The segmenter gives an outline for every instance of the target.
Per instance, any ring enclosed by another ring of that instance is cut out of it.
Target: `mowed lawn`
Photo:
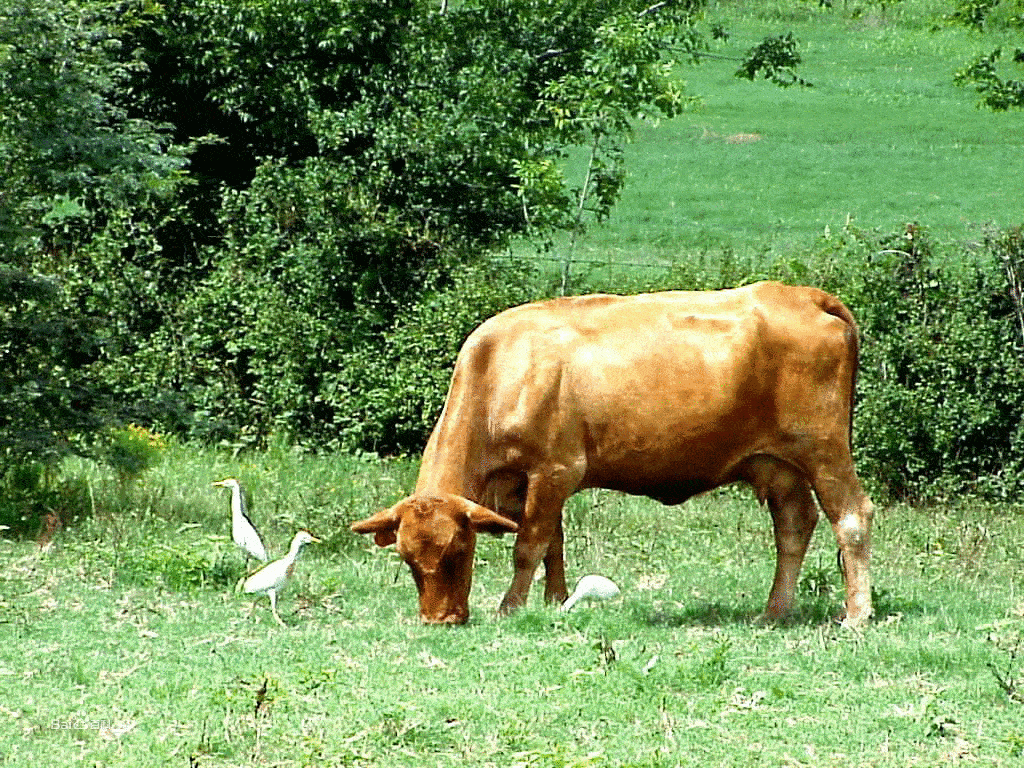
[[[579,255],[597,260],[660,262],[707,251],[776,256],[810,248],[815,239],[851,223],[860,228],[894,233],[912,221],[928,227],[939,240],[976,240],[983,225],[1015,226],[1024,221],[1024,197],[1019,180],[1024,172],[1024,113],[997,113],[976,109],[976,94],[953,84],[953,72],[976,55],[1002,44],[1009,50],[1024,43],[1019,34],[981,36],[949,25],[937,29],[919,1],[893,5],[884,20],[876,9],[856,19],[840,10],[799,3],[717,5],[714,18],[724,17],[733,36],[715,53],[740,57],[766,34],[795,33],[803,61],[797,72],[814,86],[779,88],[762,80],[754,83],[734,77],[738,62],[712,59],[679,70],[699,104],[679,118],[639,127],[627,154],[628,186],[609,223],[592,229]]]
[[[494,612],[511,578],[510,537],[479,542],[470,624],[452,628],[419,625],[413,580],[394,552],[348,532],[346,524],[406,492],[414,464],[254,454],[237,463],[224,456],[179,448],[134,488],[92,477],[96,516],[59,536],[51,552],[40,556],[34,543],[1,539],[0,606],[0,765],[263,766],[341,765],[362,766],[854,766],[1019,765],[1024,756],[1024,566],[1018,545],[1024,507],[961,504],[925,509],[881,505],[875,531],[875,620],[864,631],[843,630],[831,620],[843,599],[832,531],[820,525],[804,568],[796,616],[780,626],[759,622],[775,559],[768,514],[744,491],[725,490],[676,507],[605,492],[582,492],[566,508],[569,578],[595,572],[614,578],[622,587],[621,598],[560,614],[533,594],[527,609],[501,620]],[[266,603],[232,593],[243,562],[230,541],[227,497],[207,484],[227,474],[241,474],[253,489],[252,513],[274,557],[281,555],[294,528],[306,524],[325,541],[309,548],[279,606],[287,628],[275,624]]]

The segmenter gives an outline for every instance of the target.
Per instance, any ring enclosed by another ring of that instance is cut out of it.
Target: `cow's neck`
[[[478,448],[479,441],[466,434],[451,434],[452,430],[445,429],[445,420],[443,414],[431,436],[423,454],[415,490],[416,494],[447,493],[464,497],[479,503],[484,491],[485,480]]]

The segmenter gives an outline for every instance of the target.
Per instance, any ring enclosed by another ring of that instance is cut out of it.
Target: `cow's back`
[[[817,289],[761,283],[736,289],[707,292],[666,292],[628,296],[598,295],[561,298],[512,308],[486,321],[469,338],[460,353],[446,405],[423,461],[437,461],[439,473],[477,466],[477,485],[494,467],[526,471],[539,461],[565,463],[567,470],[582,473],[581,486],[607,487],[676,501],[728,481],[729,473],[750,454],[832,434],[839,423],[848,431],[852,376],[856,366],[856,332],[848,312],[837,299]],[[466,479],[449,478],[446,490],[466,492]]]

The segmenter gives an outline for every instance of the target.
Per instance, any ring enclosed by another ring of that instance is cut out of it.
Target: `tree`
[[[1000,74],[999,63],[1003,53],[1001,48],[997,48],[987,54],[981,55],[955,73],[954,82],[959,85],[973,87],[980,97],[979,106],[984,106],[994,111],[1004,111],[1024,108],[1024,81],[1004,77]],[[1016,49],[1012,57],[1013,62],[1024,65],[1024,49]]]
[[[334,372],[364,344],[376,349],[401,315],[427,295],[452,284],[459,265],[521,237],[544,238],[578,225],[580,205],[599,217],[611,210],[623,182],[621,147],[637,117],[674,115],[684,102],[673,63],[704,45],[695,27],[700,7],[687,2],[480,0],[447,8],[417,0],[197,0],[170,0],[156,23],[142,27],[134,39],[144,65],[133,85],[140,119],[174,125],[175,142],[184,144],[214,133],[219,139],[192,154],[192,209],[203,228],[191,241],[202,244],[196,253],[182,253],[179,298],[149,341],[122,369],[125,381],[175,388],[202,413],[197,432],[211,439],[274,430],[309,436],[344,420],[358,382],[346,382],[340,392]],[[566,178],[562,161],[575,145],[587,146],[591,160],[586,185]]]
[[[449,292],[472,276],[490,281],[486,300],[459,315],[459,328],[435,354],[452,357],[463,326],[529,291],[502,288],[500,277],[474,262],[522,237],[543,242],[609,213],[625,180],[622,148],[636,119],[674,116],[686,103],[675,65],[704,51],[700,0],[467,0],[449,5],[425,0],[33,0],[0,4],[0,111],[12,117],[0,127],[0,162],[14,180],[0,199],[0,222],[12,269],[57,280],[47,302],[93,335],[78,372],[123,402],[183,401],[193,416],[165,413],[165,426],[213,440],[282,431],[320,445],[403,390],[379,376],[338,375],[337,371],[387,357],[384,340],[402,338],[417,305],[450,306]],[[761,60],[784,56],[777,68],[752,66],[776,81],[795,82],[792,39],[758,49]],[[586,173],[578,180],[566,175],[566,157],[577,147],[587,154]],[[423,425],[395,430],[407,436]]]
[[[112,3],[105,0],[26,0],[0,4],[0,165],[5,183],[0,192],[0,353],[0,453],[8,467],[24,460],[52,463],[70,450],[84,450],[90,439],[119,412],[94,367],[124,339],[146,306],[145,296],[153,292],[140,274],[159,251],[156,234],[183,179],[184,154],[172,146],[159,126],[129,116],[123,104],[127,82],[137,64],[120,43],[127,30],[145,22],[146,8],[143,2]]]
[[[82,361],[93,356],[95,339],[89,328],[64,315],[56,281],[0,265],[0,369],[0,402],[4,403],[0,417],[0,453],[6,465],[35,461],[51,463],[76,447],[74,439],[94,432],[103,424],[102,409],[95,390],[82,372]]]
[[[30,264],[44,251],[56,259],[76,251],[116,218],[117,213],[145,208],[152,200],[174,194],[185,157],[168,143],[160,126],[130,117],[122,101],[130,75],[139,65],[122,46],[121,39],[129,29],[146,22],[143,2],[114,3],[107,0],[28,0],[0,5],[0,114],[0,164],[7,182],[0,195],[0,232],[8,261],[15,255]]]
[[[252,179],[263,158],[280,158],[293,168],[314,157],[332,164],[348,186],[361,189],[373,204],[397,212],[409,227],[471,240],[474,246],[489,247],[525,231],[542,234],[568,223],[572,209],[556,163],[571,145],[590,145],[595,134],[623,141],[633,119],[645,114],[671,116],[683,101],[671,71],[674,59],[702,45],[693,27],[698,5],[678,2],[593,1],[564,4],[533,0],[488,0],[468,2],[441,14],[435,2],[358,0],[230,0],[226,2],[168,3],[161,24],[145,31],[147,74],[138,88],[146,103],[146,116],[175,124],[179,140],[214,133],[224,142],[193,158],[195,176],[242,190]],[[603,187],[599,199],[603,209],[611,205],[620,182]]]

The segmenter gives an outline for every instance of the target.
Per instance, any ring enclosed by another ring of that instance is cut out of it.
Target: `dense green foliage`
[[[154,301],[158,289],[144,270],[158,249],[157,230],[174,205],[173,197],[181,186],[183,157],[160,126],[131,117],[120,100],[137,64],[119,41],[141,18],[107,3],[32,0],[0,6],[0,167],[4,183],[0,193],[0,425],[0,453],[7,467],[20,461],[50,461],[91,441],[97,430],[133,407],[121,394],[103,385],[94,365],[100,357],[115,357],[117,336],[146,330],[134,323]]]
[[[995,498],[1016,498],[1024,488],[1024,330],[1020,321],[1024,306],[1014,284],[1024,272],[1024,243],[1019,229],[992,233],[966,258],[934,249],[925,232],[913,225],[897,236],[878,238],[847,230],[836,246],[846,253],[861,251],[860,257],[847,262],[867,265],[834,286],[856,311],[863,339],[855,439],[861,471],[886,491],[885,496],[917,499],[968,492]]]
[[[386,356],[382,339],[424,295],[447,290],[486,253],[521,236],[546,238],[559,229],[579,227],[582,209],[606,217],[623,183],[620,147],[639,116],[673,116],[683,102],[672,63],[703,45],[693,25],[700,7],[692,3],[483,1],[443,8],[417,0],[278,0],[169,3],[35,0],[0,8],[3,113],[0,160],[13,181],[0,200],[5,264],[27,279],[58,275],[51,307],[96,337],[79,364],[94,389],[147,405],[149,423],[206,439],[259,439],[281,431],[318,445],[361,441],[336,427],[359,417],[350,402],[368,397],[344,370],[350,359]],[[587,185],[574,190],[559,161],[578,143],[592,153]],[[81,426],[70,422],[52,429],[58,441]],[[392,435],[378,445],[391,451],[403,443]]]
[[[174,194],[184,158],[169,142],[164,127],[133,117],[124,102],[133,74],[141,65],[132,52],[124,50],[123,39],[146,18],[141,8],[129,3],[124,9],[110,2],[84,1],[31,0],[0,5],[0,112],[4,116],[0,138],[0,161],[5,185],[0,195],[0,242],[4,247],[4,261],[46,273],[74,268],[84,261],[77,254],[96,240],[141,239],[162,198]],[[40,250],[49,258],[38,263]],[[102,241],[97,249],[110,246]]]
[[[683,252],[679,270],[612,280],[570,272],[571,257],[563,260],[561,280],[535,260],[504,257],[517,239],[550,244],[566,232],[575,244],[585,219],[606,219],[625,184],[624,146],[638,118],[670,118],[690,104],[677,73],[728,33],[703,21],[700,4],[594,0],[569,4],[522,0],[484,0],[446,5],[408,0],[177,0],[159,5],[142,0],[0,1],[0,163],[7,183],[0,193],[0,398],[0,447],[7,467],[27,467],[26,478],[50,478],[56,461],[70,451],[115,456],[111,426],[132,421],[184,437],[245,447],[276,437],[305,447],[416,454],[439,411],[454,354],[473,326],[506,306],[569,291],[716,287],[768,276],[831,286],[862,316],[865,337],[858,449],[873,481],[895,496],[917,497],[966,489],[997,495],[1015,492],[1020,438],[1020,295],[1005,264],[1020,256],[1016,231],[995,232],[979,247],[945,243],[902,250],[900,237],[846,232],[803,247],[803,270],[752,263],[740,271]],[[784,84],[807,83],[795,72],[806,50],[787,32],[750,47],[737,75]],[[1017,17],[992,4],[953,11],[958,23],[1008,30]],[[776,17],[813,11],[775,8]],[[985,375],[970,373],[981,355]]]
[[[467,3],[440,14],[433,3],[280,2],[174,4],[142,39],[151,55],[143,84],[146,116],[172,122],[181,142],[215,133],[224,142],[203,147],[192,158],[197,200],[217,199],[213,220],[206,222],[213,245],[199,249],[200,265],[185,278],[189,289],[137,353],[122,359],[121,385],[133,380],[143,392],[156,392],[171,383],[190,407],[194,423],[168,425],[205,439],[260,440],[277,431],[308,444],[400,450],[418,442],[406,425],[384,430],[394,419],[379,407],[399,394],[377,390],[379,361],[396,357],[388,338],[416,319],[420,297],[450,293],[465,268],[474,271],[480,255],[520,235],[544,236],[577,223],[571,198],[582,195],[600,216],[611,208],[622,182],[618,146],[641,114],[673,115],[681,101],[668,58],[699,44],[689,24],[696,7],[676,4],[653,8],[640,3]],[[592,185],[574,194],[557,161],[580,142],[592,147]],[[458,335],[503,304],[504,298],[474,307],[466,320],[451,318]]]
[[[968,245],[935,244],[923,228],[912,225],[896,234],[863,231],[852,226],[822,237],[815,247],[765,267],[727,258],[681,262],[664,277],[637,287],[648,288],[716,289],[764,278],[822,286],[844,299],[856,316],[862,338],[854,432],[854,447],[859,470],[877,497],[920,501],[965,493],[1000,499],[1015,498],[1024,488],[1024,308],[1021,291],[1024,270],[1024,240],[1019,229],[991,230],[981,242]]]
[[[61,443],[58,434],[89,435],[105,422],[101,407],[82,367],[82,357],[87,359],[94,340],[87,327],[79,327],[62,313],[57,284],[53,281],[0,266],[0,396],[4,404],[0,449],[5,455],[19,459],[48,462],[60,458],[70,447]]]

